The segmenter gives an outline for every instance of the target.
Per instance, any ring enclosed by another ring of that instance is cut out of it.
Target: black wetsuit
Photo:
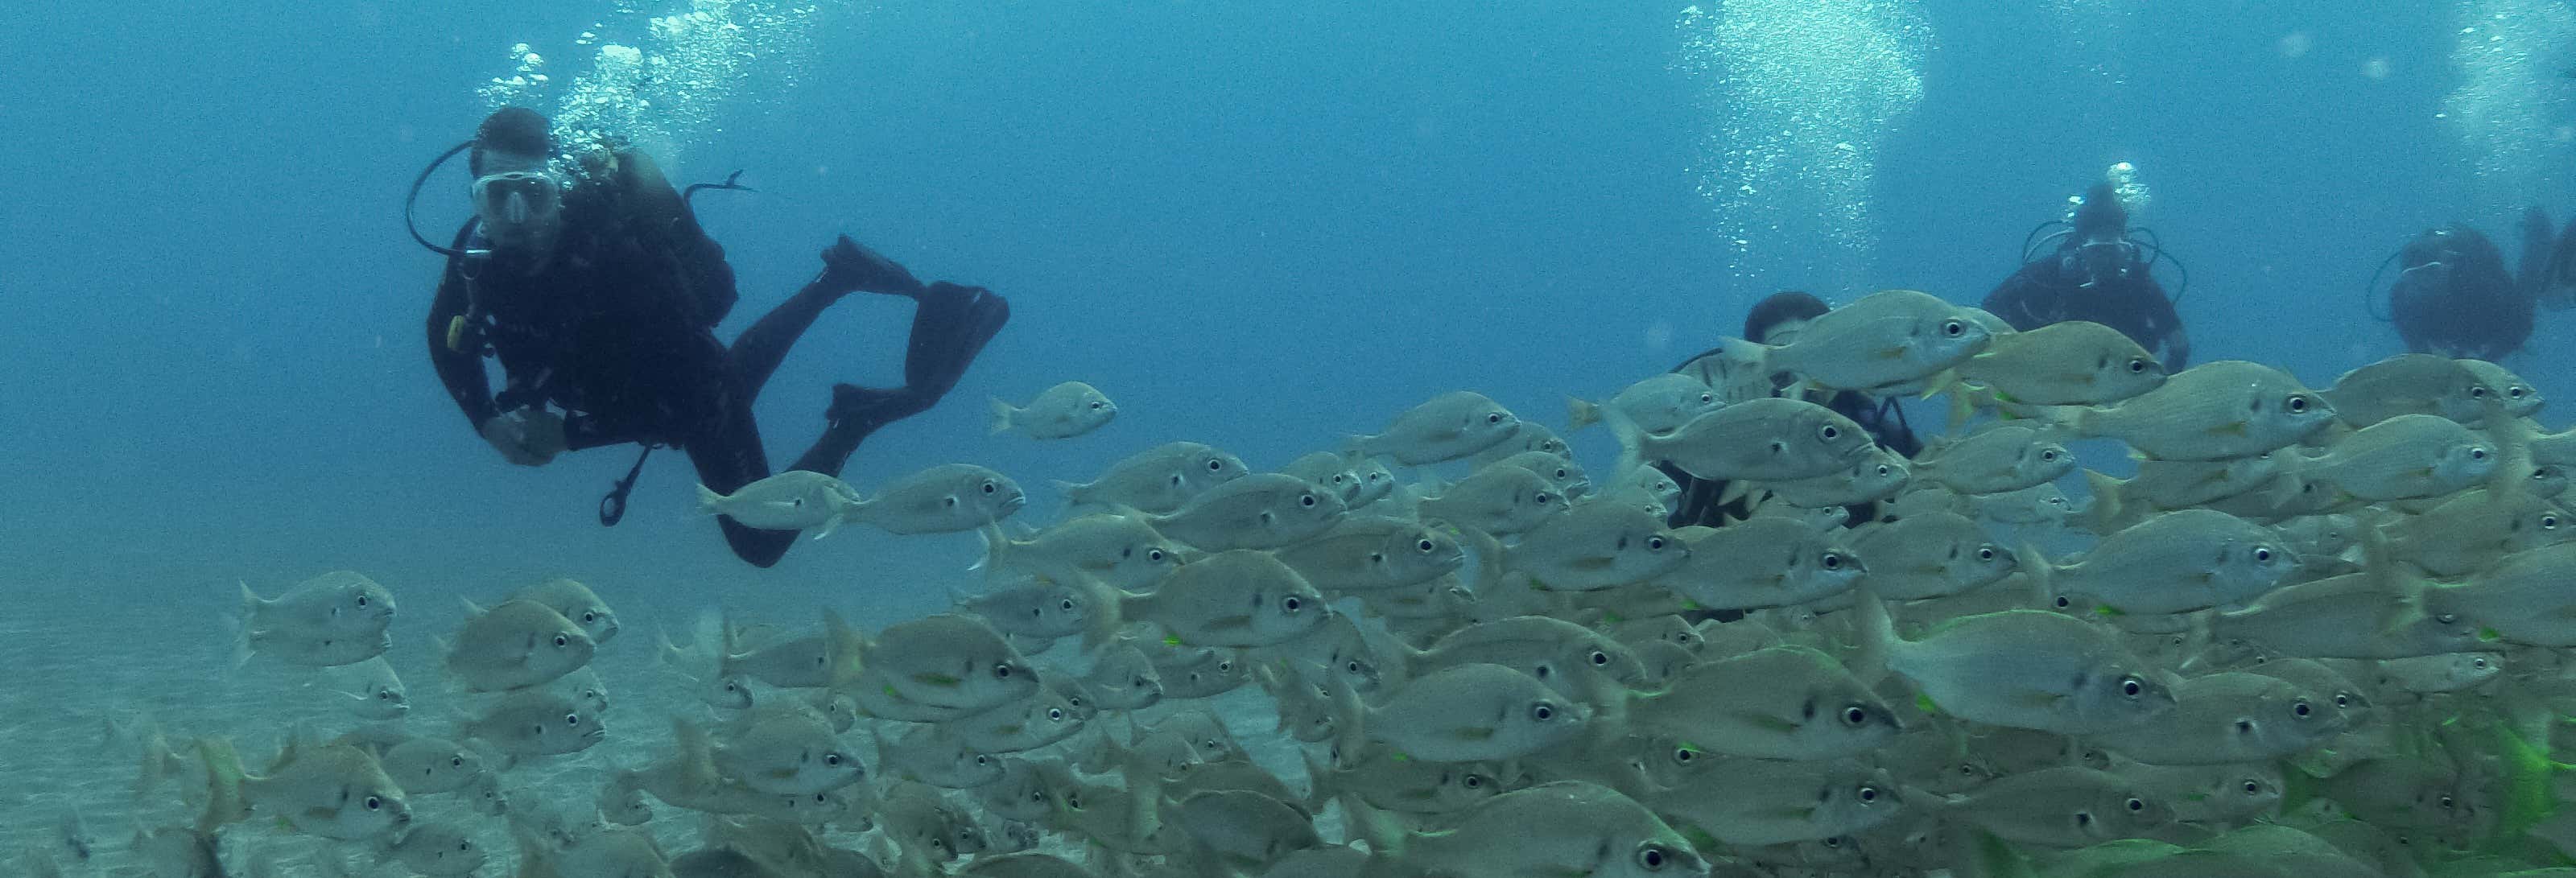
[[[859,286],[831,268],[747,329],[728,348],[712,332],[735,301],[734,277],[720,246],[701,229],[686,202],[645,155],[620,149],[611,166],[564,193],[561,233],[549,257],[535,266],[506,254],[450,258],[426,324],[432,365],[474,428],[505,411],[547,402],[564,410],[567,450],[633,443],[684,448],[705,486],[724,494],[772,474],[751,406],[795,340],[827,307]],[[909,295],[919,302],[906,363],[907,387],[891,391],[837,385],[822,437],[789,467],[837,476],[860,442],[880,426],[929,408],[945,393],[1008,314],[1007,304],[985,290],[940,283],[923,286],[895,268],[911,288],[871,290]],[[776,563],[799,532],[753,529],[719,516],[726,541],[743,560],[764,567]],[[497,398],[489,386],[482,358],[498,357],[508,382]],[[472,236],[471,225],[456,236],[460,252]]]
[[[2390,318],[2411,351],[2445,356],[2496,360],[2520,348],[2534,329],[2534,288],[2507,271],[2500,250],[2487,237],[2463,225],[2427,231],[2409,242],[2400,255],[2401,273],[2390,290]],[[2526,242],[2525,270],[2537,278],[2543,267],[2530,264],[2532,245]]]
[[[2149,262],[2132,254],[2121,272],[2095,281],[2084,273],[2074,255],[2077,245],[2072,238],[2052,255],[2027,262],[1986,297],[1980,306],[2022,332],[2070,320],[2090,321],[2116,329],[2157,356],[2171,373],[2180,371],[2190,363],[2190,344],[2179,316],[2162,286],[2151,276]]]

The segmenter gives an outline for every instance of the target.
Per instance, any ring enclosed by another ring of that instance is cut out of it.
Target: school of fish
[[[1598,424],[1621,448],[1612,471],[1586,473],[1558,433],[1473,391],[1448,392],[1267,473],[1205,443],[1155,445],[1062,492],[1069,508],[1039,524],[1010,476],[968,463],[932,467],[869,492],[816,473],[788,472],[700,502],[748,526],[826,534],[847,523],[899,534],[979,532],[986,548],[949,612],[863,631],[829,608],[810,619],[655,619],[658,643],[610,647],[624,626],[598,591],[568,579],[541,583],[437,619],[441,711],[421,710],[385,661],[396,596],[361,573],[330,572],[268,598],[245,586],[233,624],[238,659],[293,667],[349,715],[341,728],[292,730],[274,754],[139,722],[111,730],[138,758],[137,801],[186,803],[194,821],[135,828],[124,874],[178,878],[288,874],[654,878],[962,875],[1019,878],[1539,876],[2576,876],[2576,782],[2554,738],[2576,721],[2576,520],[2561,503],[2576,437],[2536,426],[2542,394],[2495,364],[2407,354],[2354,370],[2322,390],[2252,361],[2211,362],[2172,374],[2121,333],[2083,322],[2025,332],[1926,293],[1890,289],[1854,300],[1765,345],[1733,340],[1680,369],[1570,407],[1569,436]],[[656,760],[626,766],[575,757],[613,736],[597,662],[654,662],[688,700]],[[1051,441],[1090,433],[1118,411],[1096,388],[1068,381],[1022,407],[994,400],[992,429]],[[1840,392],[1909,400],[1949,424],[1908,460],[1825,401]],[[94,840],[72,817],[58,846],[26,852],[23,874],[82,875]],[[1718,516],[1674,528],[1682,477],[1723,488]],[[535,777],[594,791],[574,802],[528,793]]]

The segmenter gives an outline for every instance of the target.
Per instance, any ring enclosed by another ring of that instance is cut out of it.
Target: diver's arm
[[[480,351],[470,347],[462,351],[451,346],[451,331],[464,316],[468,306],[464,280],[457,266],[452,260],[437,290],[427,324],[427,345],[434,370],[471,425],[479,431],[499,413],[489,386]]]

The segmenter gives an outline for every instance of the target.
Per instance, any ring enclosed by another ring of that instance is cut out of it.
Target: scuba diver
[[[2535,297],[2548,261],[2549,242],[2546,216],[2526,217],[2522,279],[2507,271],[2500,249],[2483,235],[2462,223],[2430,229],[2414,237],[2392,257],[2401,270],[2388,292],[2388,315],[2373,315],[2393,324],[2410,351],[2448,357],[2496,360],[2521,347],[2534,329]]]
[[[2067,228],[2025,243],[2022,265],[1985,298],[1981,307],[2022,332],[2057,322],[2083,320],[2110,326],[2157,355],[2171,374],[2188,366],[2191,345],[2174,305],[2150,271],[2156,258],[2171,261],[2149,230],[2147,242],[2136,240],[2128,226],[2128,213],[2111,181],[2094,184],[2081,199]],[[2034,248],[2056,239],[2052,253],[2038,254]],[[2032,236],[2061,221],[2050,221],[2033,230]]]
[[[712,332],[736,301],[735,279],[721,248],[697,223],[687,199],[699,188],[742,188],[729,181],[676,192],[649,157],[623,143],[603,142],[572,157],[558,157],[549,119],[533,111],[511,106],[484,119],[474,138],[443,155],[414,183],[413,196],[439,163],[468,149],[473,214],[447,248],[413,236],[448,258],[426,325],[431,364],[473,429],[511,463],[542,466],[560,452],[628,443],[685,450],[704,486],[725,494],[771,473],[751,407],[794,341],[825,309],[852,291],[899,295],[917,302],[900,389],[835,384],[821,436],[790,468],[837,475],[861,441],[882,426],[928,409],[950,390],[1009,316],[1007,301],[985,289],[940,282],[924,285],[904,268],[842,236],[822,253],[824,268],[814,280],[725,345]],[[770,567],[800,532],[753,529],[721,516],[718,523],[733,552],[752,565]],[[642,457],[601,504],[601,523],[615,524],[643,464]],[[483,358],[498,358],[507,379],[497,394],[487,381]]]
[[[1921,451],[1921,441],[1912,431],[1895,399],[1878,399],[1855,391],[1812,391],[1808,399],[1849,417],[1863,428],[1877,444],[1910,459]],[[1830,310],[1824,302],[1807,292],[1790,290],[1768,296],[1748,311],[1741,338],[1752,342],[1774,345],[1786,343],[1809,321]],[[1746,497],[1723,503],[1727,482],[1698,479],[1666,462],[1656,465],[1683,490],[1668,525],[1677,528],[1694,525],[1717,527],[1749,515]],[[1703,367],[1703,360],[1726,355],[1723,347],[1694,356],[1672,370],[1706,376],[1723,367]],[[1853,507],[1847,523],[1855,525],[1876,520],[1875,503]],[[1778,395],[1781,386],[1775,379],[1773,395]]]

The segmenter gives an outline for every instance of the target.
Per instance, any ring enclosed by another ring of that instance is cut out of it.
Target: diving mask
[[[496,245],[505,247],[542,241],[552,234],[562,206],[563,186],[554,176],[540,171],[508,171],[481,176],[472,183],[471,197],[486,234]]]

